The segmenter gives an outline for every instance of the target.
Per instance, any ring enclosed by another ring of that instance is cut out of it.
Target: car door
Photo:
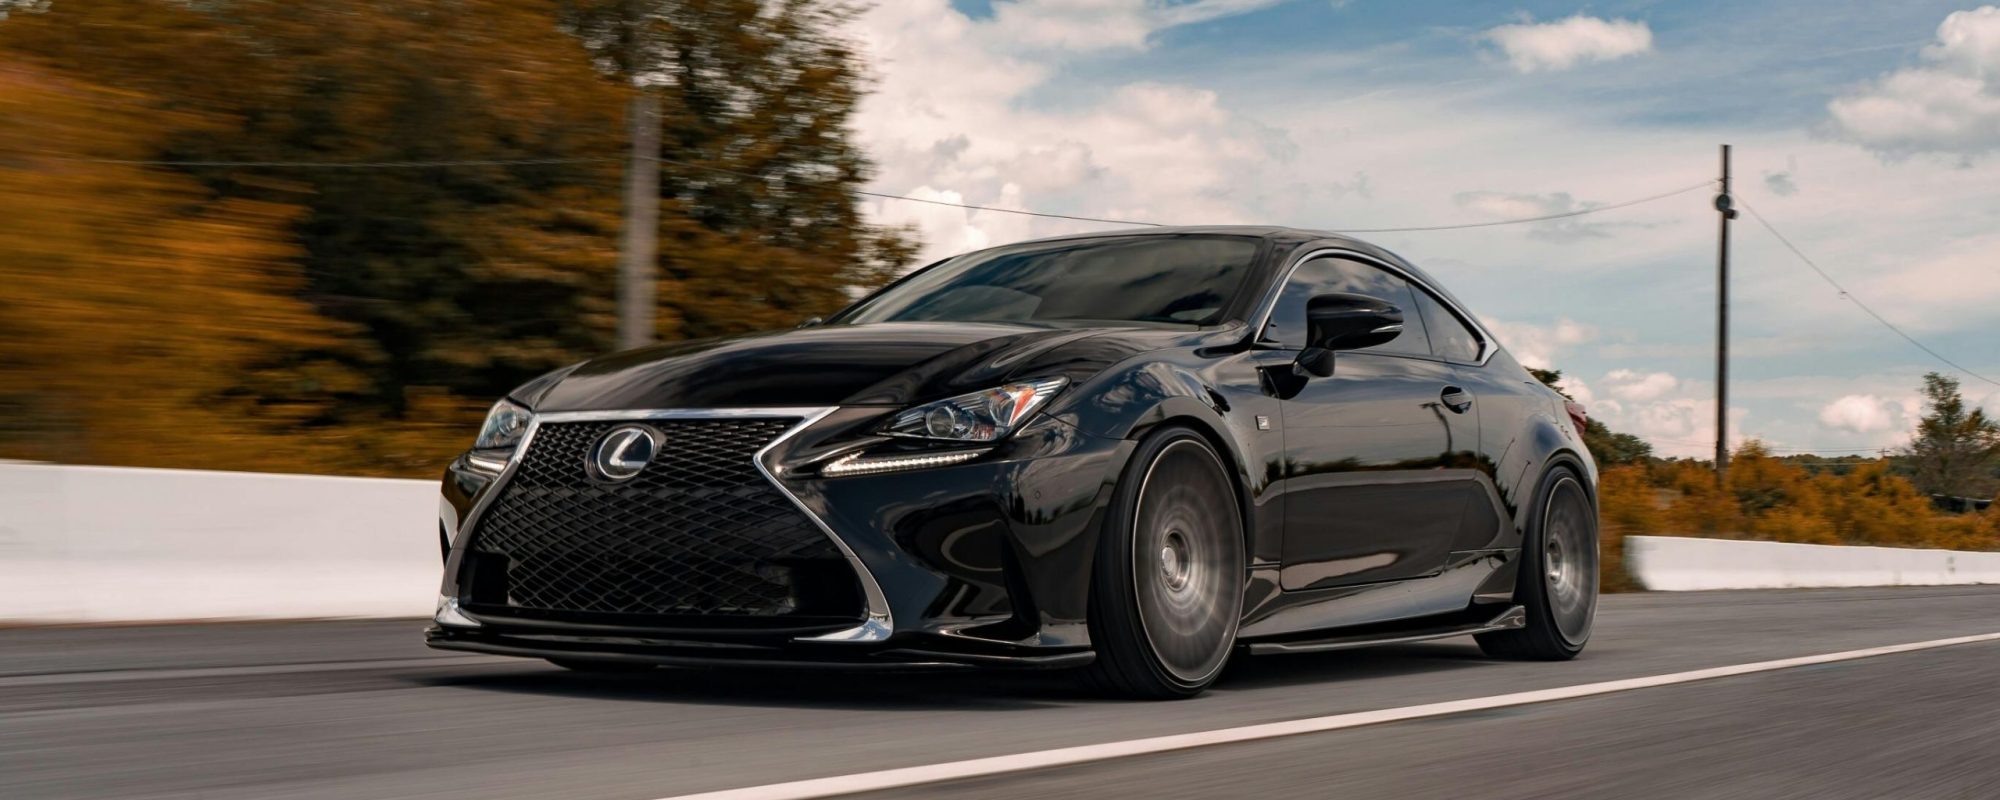
[[[1436,295],[1417,285],[1414,292],[1422,309],[1433,353],[1451,364],[1458,383],[1469,396],[1478,396],[1476,408],[1466,416],[1478,419],[1478,437],[1461,439],[1454,450],[1454,468],[1470,469],[1481,490],[1468,500],[1454,552],[1484,551],[1513,545],[1506,521],[1509,515],[1498,493],[1500,463],[1507,457],[1517,425],[1510,422],[1528,417],[1531,403],[1547,404],[1535,388],[1505,377],[1505,372],[1493,370],[1486,360],[1492,345],[1478,328]],[[1511,466],[1526,467],[1526,461]]]
[[[1399,275],[1356,259],[1320,256],[1298,265],[1282,288],[1262,337],[1267,346],[1292,352],[1306,345],[1305,309],[1310,297],[1331,293],[1358,293],[1385,300],[1405,310],[1405,331],[1394,340],[1368,349],[1338,352],[1331,377],[1303,377],[1288,368],[1271,370],[1270,379],[1280,398],[1285,450],[1281,586],[1290,591],[1413,578],[1442,571],[1457,539],[1470,492],[1470,475],[1451,454],[1477,442],[1477,417],[1467,414],[1472,398],[1457,383],[1453,367],[1432,354],[1423,316],[1408,281]]]

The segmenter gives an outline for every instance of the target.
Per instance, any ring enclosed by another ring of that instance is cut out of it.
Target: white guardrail
[[[425,616],[432,610],[440,577],[436,516],[439,501],[436,482],[241,473],[13,464],[0,464],[0,621],[12,623],[83,623],[191,620]],[[1628,566],[1648,588],[1657,590],[2000,583],[2000,554],[1638,536],[1626,538]]]
[[[438,483],[427,481],[0,463],[0,620],[15,622],[84,622],[425,616],[433,610],[441,575],[437,529]]]
[[[2000,553],[1863,546],[1837,546],[1658,536],[1629,536],[1624,539],[1627,568],[1648,589],[1659,591],[1921,585],[2000,584]]]

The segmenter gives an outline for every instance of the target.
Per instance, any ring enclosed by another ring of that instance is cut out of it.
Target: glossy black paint
[[[1557,399],[1496,344],[1482,363],[1367,352],[1336,352],[1330,377],[1316,377],[1295,368],[1301,350],[1266,337],[1261,325],[1280,284],[1300,260],[1317,252],[1384,265],[1455,305],[1450,295],[1414,267],[1371,245],[1324,233],[1270,228],[1167,229],[1259,237],[1264,245],[1246,291],[1230,304],[1224,323],[1207,327],[1084,327],[933,323],[840,324],[654,347],[607,356],[536,379],[510,395],[537,413],[679,408],[839,407],[768,454],[784,485],[848,545],[881,587],[894,619],[894,636],[877,643],[799,642],[797,632],[559,628],[493,620],[479,630],[433,628],[433,645],[525,654],[551,650],[666,662],[736,659],[762,663],[1071,665],[1089,657],[1086,616],[1092,558],[1114,483],[1140,436],[1171,421],[1196,427],[1233,461],[1250,568],[1241,638],[1292,638],[1328,629],[1430,619],[1510,602],[1526,515],[1519,507],[1553,464],[1570,464],[1595,487],[1595,470]],[[977,460],[946,467],[836,478],[819,476],[817,466],[848,452],[920,447],[873,433],[897,409],[1018,379],[1066,376],[1071,384],[1027,427]],[[493,476],[462,458],[446,471],[441,527],[453,539],[442,592],[454,597],[466,538],[458,529],[495,487]]]

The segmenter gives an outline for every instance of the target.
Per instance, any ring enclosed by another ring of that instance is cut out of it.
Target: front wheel
[[[1142,441],[1121,479],[1094,562],[1089,627],[1098,655],[1086,673],[1098,687],[1127,697],[1168,699],[1198,695],[1220,674],[1234,646],[1242,607],[1245,562],[1242,518],[1225,462],[1201,434],[1178,426],[1160,429]]]
[[[1475,637],[1482,650],[1493,657],[1531,660],[1568,660],[1580,653],[1589,639],[1598,595],[1598,530],[1596,509],[1576,473],[1565,467],[1556,467],[1545,480],[1524,541],[1515,598],[1527,613],[1523,628],[1480,634]]]

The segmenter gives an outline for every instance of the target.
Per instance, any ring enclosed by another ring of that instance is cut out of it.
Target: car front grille
[[[543,423],[538,427],[519,465],[476,524],[468,566],[469,600],[477,608],[548,615],[645,615],[649,617],[800,618],[860,618],[861,604],[856,576],[837,546],[762,474],[754,455],[800,421],[797,417],[627,420]],[[661,434],[660,452],[634,477],[614,484],[591,477],[586,465],[596,444],[609,432],[632,423],[649,426]]]

